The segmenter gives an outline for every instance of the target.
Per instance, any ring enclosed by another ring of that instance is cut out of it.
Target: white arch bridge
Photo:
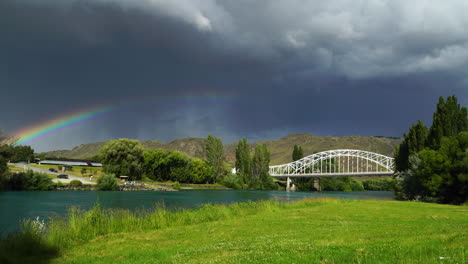
[[[298,178],[311,177],[318,178],[323,177],[362,176],[391,176],[394,172],[394,159],[384,155],[366,151],[350,149],[337,149],[316,153],[293,162],[281,165],[269,166],[269,172],[271,176],[279,178],[284,177],[288,178],[288,186],[289,188],[290,178]]]

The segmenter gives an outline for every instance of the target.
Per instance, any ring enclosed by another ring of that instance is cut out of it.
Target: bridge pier
[[[291,177],[287,177],[286,191],[296,191],[296,186],[292,182],[290,178]]]
[[[318,191],[321,191],[320,180],[320,178],[318,177],[314,177],[313,184],[314,189]]]

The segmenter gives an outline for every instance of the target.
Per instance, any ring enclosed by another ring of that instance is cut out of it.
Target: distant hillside
[[[299,145],[303,148],[305,156],[321,151],[337,149],[356,149],[374,152],[393,157],[395,146],[401,142],[401,139],[364,136],[349,136],[337,137],[319,136],[308,134],[292,134],[280,139],[261,142],[256,143],[266,143],[271,154],[271,165],[283,164],[292,161],[292,151],[295,144]],[[231,151],[235,151],[235,146],[228,146],[234,150]]]
[[[395,145],[399,144],[401,139],[395,138],[360,136],[329,137],[325,137],[308,134],[291,134],[280,139],[258,142],[252,144],[252,150],[255,144],[266,143],[271,153],[271,164],[274,165],[290,162],[292,150],[295,144],[302,146],[305,155],[309,155],[315,152],[336,149],[357,149],[370,151],[390,156],[393,156]],[[158,148],[181,151],[192,157],[205,158],[205,147],[206,139],[198,138],[184,138],[165,143],[158,141],[143,141],[142,143],[145,148]],[[98,154],[100,149],[108,142],[97,142],[95,143],[83,144],[70,150],[59,150],[42,153],[48,156],[52,156],[76,159],[88,159]],[[236,143],[225,144],[226,159],[230,163],[234,163]]]
[[[153,140],[141,142],[143,146],[147,149],[154,149],[158,148],[171,150],[175,150],[183,152],[192,157],[205,158],[205,145],[206,139],[196,138],[184,138],[174,140],[168,143],[164,143],[160,141]],[[108,141],[101,142],[91,143],[81,145],[76,147],[71,150],[59,150],[46,152],[42,153],[47,157],[61,157],[73,159],[90,159],[95,156],[98,155],[100,150]]]

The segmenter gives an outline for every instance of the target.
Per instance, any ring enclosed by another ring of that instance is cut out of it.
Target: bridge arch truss
[[[326,177],[341,176],[354,176],[391,175],[394,171],[394,159],[387,156],[372,152],[352,149],[337,149],[316,153],[290,163],[279,165],[269,167],[269,173],[274,177],[307,177],[322,176]]]

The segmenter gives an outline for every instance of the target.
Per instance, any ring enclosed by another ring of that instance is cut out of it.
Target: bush
[[[321,190],[326,191],[362,191],[365,189],[364,188],[361,182],[353,178],[349,177],[335,177],[333,178],[321,178],[320,180]]]
[[[35,172],[31,170],[27,170],[29,171],[18,173],[12,173],[9,177],[5,183],[8,189],[15,190],[49,190],[53,189],[53,182],[51,178],[47,174]]]
[[[239,177],[237,174],[234,174],[230,173],[232,174],[227,174],[224,178],[222,184],[223,185],[226,187],[234,189],[242,189],[243,187],[243,186]]]
[[[181,188],[180,183],[179,182],[175,182],[173,185],[173,188],[176,190],[180,190]]]
[[[392,178],[386,178],[382,179],[376,179],[366,180],[362,181],[363,186],[365,190],[382,191],[393,191],[394,182]]]
[[[104,174],[97,179],[97,186],[99,190],[103,190],[108,191],[117,190],[119,189],[119,185],[117,179],[114,174]]]
[[[78,186],[76,187],[81,186],[84,184],[79,180],[74,180],[70,181],[69,185],[74,186]]]

